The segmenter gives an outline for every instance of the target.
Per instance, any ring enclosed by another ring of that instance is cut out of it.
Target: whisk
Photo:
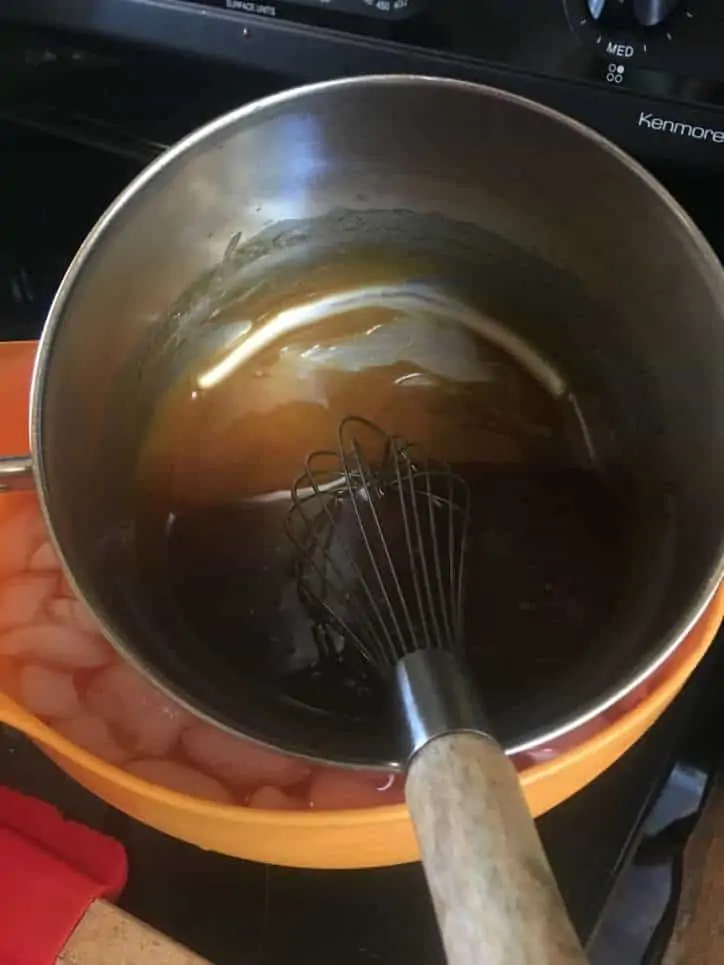
[[[470,498],[465,480],[409,442],[389,434],[366,419],[350,416],[339,425],[336,449],[311,453],[293,487],[287,531],[297,548],[296,569],[298,592],[317,631],[323,655],[333,659],[342,645],[350,645],[387,682],[394,701],[407,767],[405,790],[449,965],[584,965],[586,958],[570,921],[523,796],[515,770],[489,732],[484,708],[466,670],[464,651],[464,611],[466,542],[470,525]]]

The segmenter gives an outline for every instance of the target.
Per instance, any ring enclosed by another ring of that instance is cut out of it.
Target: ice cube
[[[9,514],[0,524],[0,579],[18,573],[26,568],[33,553],[47,538],[46,528],[36,500]]]
[[[97,715],[86,713],[81,713],[66,719],[54,720],[51,725],[54,729],[73,743],[109,763],[118,764],[129,758],[131,754],[122,747],[119,742],[115,739],[107,722]]]
[[[226,804],[233,803],[232,794],[219,782],[194,768],[173,761],[148,758],[129,763],[125,769],[136,776],[148,781],[194,797]]]
[[[69,583],[65,574],[61,571],[60,575],[58,592],[58,596],[62,598],[67,598],[76,599],[76,593]]]
[[[280,810],[305,809],[305,802],[299,799],[296,799],[276,787],[270,786],[262,786],[253,793],[249,801],[249,807],[261,809]]]
[[[401,803],[405,797],[400,783],[390,775],[384,775],[347,771],[331,768],[324,768],[316,771],[312,778],[309,794],[310,807],[320,810],[330,810],[363,808]]]
[[[36,572],[56,572],[60,570],[61,566],[60,562],[50,541],[46,540],[31,554],[28,564],[28,570]]]
[[[0,654],[36,661],[70,669],[91,668],[99,668],[105,665],[112,657],[113,652],[109,644],[100,636],[80,632],[58,624],[46,623],[39,623],[7,630],[0,635]]]
[[[53,595],[58,582],[57,575],[26,573],[7,578],[0,586],[0,630],[31,623],[37,619],[45,602]]]
[[[69,717],[80,712],[81,708],[75,684],[71,674],[35,664],[27,664],[20,670],[18,680],[20,699],[25,709],[43,718],[56,717]]]
[[[310,768],[304,761],[266,748],[207,724],[199,723],[191,727],[182,734],[181,743],[191,761],[199,767],[237,789],[269,785],[277,787],[285,787],[301,782],[309,776]]]
[[[49,615],[62,624],[85,632],[98,633],[100,628],[98,622],[86,605],[81,600],[65,597],[55,597],[48,602],[47,609]]]
[[[162,756],[170,751],[182,731],[193,719],[189,713],[151,684],[133,666],[118,664],[108,668],[96,677],[87,690],[85,698],[88,709],[98,714],[111,724],[116,726],[136,753],[151,756]]]

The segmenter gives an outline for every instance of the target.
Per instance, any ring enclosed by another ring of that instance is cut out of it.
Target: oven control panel
[[[365,73],[418,73],[451,76],[497,86],[540,100],[581,119],[642,157],[695,160],[724,167],[724,0],[102,0],[1,0],[0,23],[61,28],[212,59],[243,68],[281,73],[294,83]]]
[[[502,34],[520,33],[521,49],[505,51],[512,67],[517,57],[539,37],[541,58],[545,57],[544,42],[556,40],[554,31],[566,29],[594,60],[612,59],[637,67],[684,73],[688,76],[724,79],[724,0],[334,0],[332,0],[178,0],[216,9],[338,29],[362,36],[388,37],[406,44],[490,58],[501,46]],[[561,36],[557,44],[566,45]]]

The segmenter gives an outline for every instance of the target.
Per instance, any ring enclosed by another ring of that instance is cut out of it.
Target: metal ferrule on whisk
[[[407,761],[411,760],[415,753],[435,738],[451,732],[471,732],[491,737],[487,714],[469,679],[469,674],[456,654],[448,650],[433,648],[423,648],[402,658],[395,667],[395,685],[403,752]]]

